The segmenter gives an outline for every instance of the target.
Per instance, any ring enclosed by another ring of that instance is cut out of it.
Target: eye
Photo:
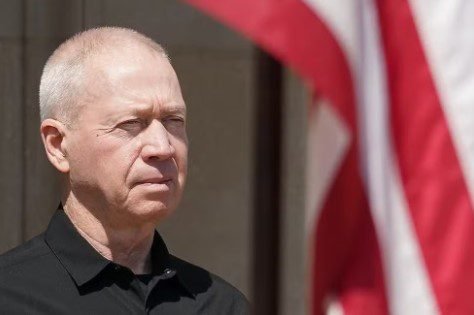
[[[173,134],[181,134],[185,129],[185,121],[184,117],[176,116],[170,116],[162,120],[162,122],[167,131]]]
[[[146,123],[144,120],[140,119],[131,119],[120,123],[118,126],[118,128],[128,131],[132,132],[136,132],[140,131],[144,128],[146,127]]]
[[[165,122],[176,124],[178,125],[180,124],[184,124],[184,118],[179,116],[171,116],[164,119],[164,123]]]

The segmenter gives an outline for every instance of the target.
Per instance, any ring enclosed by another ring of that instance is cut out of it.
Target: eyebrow
[[[186,114],[186,108],[184,104],[181,104],[177,105],[172,105],[168,107],[163,108],[162,111],[163,112],[167,114]]]
[[[103,123],[108,125],[117,123],[120,119],[127,116],[149,114],[153,106],[146,104],[136,104],[129,108],[120,111],[120,112],[109,115]],[[180,115],[186,115],[186,107],[183,102],[174,104],[168,105],[161,109],[160,114],[171,115],[175,114]]]

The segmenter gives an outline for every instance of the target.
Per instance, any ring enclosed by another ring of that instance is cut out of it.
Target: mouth
[[[173,179],[168,177],[163,177],[161,178],[150,178],[138,181],[133,185],[136,186],[140,186],[138,185],[149,186],[168,186],[172,184],[173,183]]]

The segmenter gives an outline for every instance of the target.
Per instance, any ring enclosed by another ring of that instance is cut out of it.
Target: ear
[[[66,126],[62,123],[56,120],[52,119],[46,119],[41,123],[40,130],[42,139],[47,156],[49,160],[53,165],[58,170],[63,173],[69,173],[69,162],[67,158],[67,152],[65,148],[65,142]]]

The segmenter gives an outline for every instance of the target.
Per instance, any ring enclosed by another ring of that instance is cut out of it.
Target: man
[[[148,38],[132,30],[106,27],[85,31],[66,41],[52,55],[45,66],[40,85],[41,134],[48,159],[62,175],[64,191],[62,195],[60,208],[54,215],[45,233],[0,257],[0,313],[95,314],[244,314],[248,313],[246,300],[241,293],[218,277],[169,254],[155,227],[175,209],[181,197],[186,177],[187,159],[186,109],[177,77],[162,47]]]

